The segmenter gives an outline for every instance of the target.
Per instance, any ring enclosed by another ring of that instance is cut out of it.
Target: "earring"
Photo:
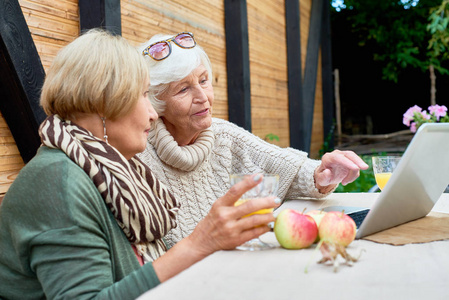
[[[100,117],[103,123],[104,134],[104,138],[106,142],[107,144],[108,142],[108,137],[106,133],[106,126],[105,122],[106,118],[104,117]]]

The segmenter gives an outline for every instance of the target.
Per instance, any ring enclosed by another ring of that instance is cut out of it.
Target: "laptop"
[[[325,207],[324,211],[341,211],[342,209],[358,223],[356,239],[414,220],[421,218],[427,215],[445,190],[449,183],[449,123],[426,123],[420,126],[407,148],[391,177],[371,208],[335,206]]]

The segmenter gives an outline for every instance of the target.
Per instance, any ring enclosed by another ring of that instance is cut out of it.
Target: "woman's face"
[[[206,129],[211,126],[212,119],[212,113],[211,109],[213,104],[214,94],[211,79],[205,67],[201,64],[189,75],[185,78],[179,81],[171,83],[168,89],[161,95],[160,99],[166,101],[166,107],[163,118],[165,124],[167,128],[179,145],[185,145],[193,143],[201,131]]]
[[[149,79],[145,84],[140,97],[136,105],[129,114],[118,118],[115,120],[106,120],[106,127],[109,144],[113,146],[123,155],[128,159],[145,150],[149,132],[151,127],[151,123],[156,120],[158,116],[151,104],[148,98]]]

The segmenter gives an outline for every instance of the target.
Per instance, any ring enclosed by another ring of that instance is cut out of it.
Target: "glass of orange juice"
[[[402,156],[373,156],[372,158],[373,166],[373,170],[376,182],[380,190],[384,190],[383,189],[388,181],[399,162]]]
[[[247,201],[256,201],[261,198],[272,196],[276,196],[279,185],[279,175],[275,174],[263,174],[263,178],[261,182],[256,186],[250,190],[245,193],[240,199],[235,202],[235,206],[241,205]],[[237,249],[242,250],[247,250],[252,251],[270,249],[276,246],[274,246],[263,242],[258,238],[255,238],[237,247]],[[241,181],[246,177],[251,175],[245,174],[230,174],[230,180],[231,186]],[[261,214],[272,213],[273,209],[262,209],[243,216],[246,217],[256,214]]]

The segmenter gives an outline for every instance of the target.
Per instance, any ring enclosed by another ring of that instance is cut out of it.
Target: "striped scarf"
[[[113,147],[102,140],[94,136],[88,131],[66,120],[62,120],[58,115],[51,115],[40,125],[39,132],[43,146],[62,150],[74,162],[81,167],[92,180],[123,231],[130,242],[136,246],[139,254],[143,257],[145,262],[153,261],[167,250],[162,238],[167,234],[170,229],[176,227],[176,214],[180,206],[172,195],[161,182],[155,178],[148,167],[136,156],[128,160]]]

